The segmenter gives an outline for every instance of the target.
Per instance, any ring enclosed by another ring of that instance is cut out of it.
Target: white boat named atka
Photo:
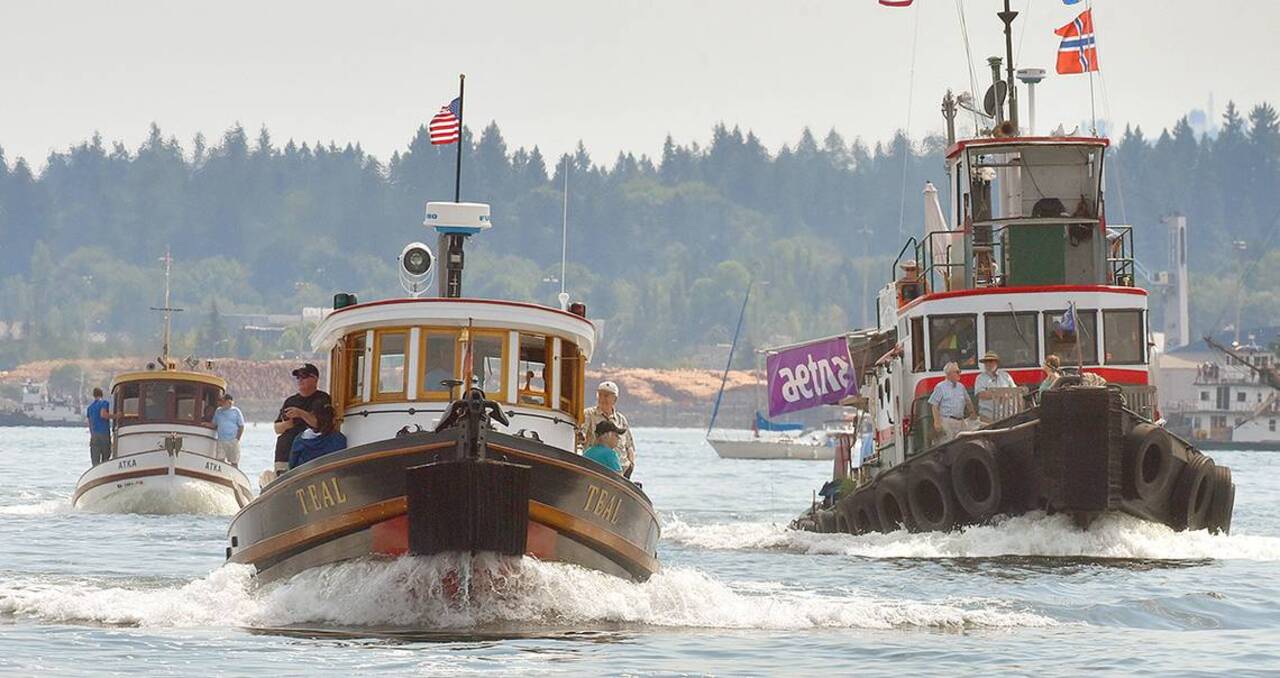
[[[101,512],[161,514],[188,513],[232,514],[251,500],[253,495],[247,476],[235,465],[217,457],[213,414],[227,383],[213,373],[181,368],[169,356],[168,260],[166,256],[165,329],[164,350],[159,362],[150,363],[147,369],[117,375],[111,383],[112,444],[110,457],[86,471],[79,479],[72,500],[74,508]]]

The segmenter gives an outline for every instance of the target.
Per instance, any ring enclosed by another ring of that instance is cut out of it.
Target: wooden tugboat
[[[165,315],[163,354],[145,370],[117,374],[110,387],[112,422],[112,453],[109,459],[90,468],[79,479],[71,502],[75,508],[99,511],[133,513],[229,513],[247,504],[253,495],[249,480],[236,466],[217,457],[213,415],[227,382],[210,372],[181,368],[169,355],[169,262],[166,256]]]
[[[227,556],[230,562],[254,564],[262,581],[289,576],[308,568],[353,558],[491,552],[574,564],[633,580],[644,580],[657,570],[658,521],[650,501],[638,485],[575,452],[577,427],[582,420],[584,367],[593,352],[596,331],[579,303],[561,309],[532,304],[461,297],[464,239],[489,227],[487,204],[428,202],[426,224],[436,228],[446,264],[438,297],[420,298],[434,261],[427,246],[413,242],[401,255],[401,279],[412,297],[362,303],[345,294],[336,295],[334,309],[313,332],[313,346],[329,355],[326,382],[350,448],[303,464],[279,477],[231,521]]]
[[[1102,175],[1107,138],[1017,136],[1017,113],[1011,102],[1009,122],[998,118],[992,136],[954,140],[955,103],[949,92],[943,106],[951,139],[946,158],[953,228],[949,229],[934,190],[926,189],[926,234],[922,240],[910,239],[894,263],[895,278],[878,294],[878,327],[848,334],[849,347],[875,427],[873,453],[852,461],[849,441],[838,447],[834,482],[827,485],[824,500],[800,516],[792,527],[821,532],[934,531],[1040,510],[1071,515],[1081,527],[1104,514],[1121,512],[1178,529],[1229,530],[1234,500],[1231,472],[1159,424],[1147,342],[1148,293],[1134,284],[1131,228],[1106,223]],[[961,366],[961,383],[971,392],[979,372],[979,358],[989,351],[996,353],[1017,387],[991,390],[989,421],[946,442],[936,436],[928,399],[950,361]],[[1070,369],[1051,389],[1037,395],[1045,359],[1054,354]]]

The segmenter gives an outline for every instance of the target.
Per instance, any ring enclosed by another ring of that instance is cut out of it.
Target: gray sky
[[[967,88],[969,78],[954,0],[920,0],[910,9],[881,8],[875,0],[617,1],[284,2],[52,1],[4,3],[0,10],[0,141],[10,161],[23,155],[40,167],[46,154],[88,137],[96,130],[135,149],[153,120],[188,149],[197,130],[214,141],[236,120],[254,133],[264,123],[276,139],[356,141],[383,159],[406,145],[416,128],[456,94],[458,72],[468,73],[467,124],[474,128],[496,119],[512,147],[537,144],[552,156],[583,140],[596,161],[609,161],[621,149],[656,154],[668,132],[679,141],[705,140],[717,120],[753,129],[771,149],[795,140],[804,125],[875,142],[908,124],[913,135],[942,129],[937,105],[946,87]],[[1265,99],[1280,106],[1280,82],[1268,75],[1280,61],[1280,1],[1210,2],[1187,0],[1097,0],[1094,12],[1105,90],[1096,80],[1098,116],[1135,122],[1154,132],[1214,95],[1217,115],[1230,97],[1244,107]],[[1014,8],[1026,12],[1014,26],[1019,65],[1053,68],[1058,39],[1051,30],[1070,21],[1085,4],[1068,7],[1059,0],[1013,0]],[[1039,89],[1039,125],[1068,121],[1068,128],[1089,116],[1089,77],[1052,75]],[[984,57],[1003,53],[995,0],[963,0],[980,87],[990,82]],[[910,87],[913,33],[917,20],[914,87]]]

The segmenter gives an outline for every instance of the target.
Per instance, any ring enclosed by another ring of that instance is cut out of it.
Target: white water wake
[[[909,533],[905,531],[861,535],[821,534],[791,530],[778,523],[729,523],[690,525],[674,516],[663,522],[662,535],[665,540],[708,550],[779,550],[807,554],[829,554],[876,558],[984,558],[1006,556],[1079,557],[1122,559],[1180,560],[1206,559],[1272,561],[1280,560],[1280,537],[1243,535],[1214,535],[1205,531],[1177,532],[1167,527],[1125,515],[1104,516],[1086,530],[1077,529],[1067,516],[1036,513],[1006,519],[992,525],[975,526],[947,533]]]
[[[178,478],[163,484],[128,488],[110,494],[82,509],[88,512],[103,513],[176,514],[233,515],[240,509],[232,493],[225,488],[208,482]]]
[[[774,584],[726,584],[696,570],[668,568],[642,584],[627,583],[610,576],[568,565],[481,557],[475,562],[477,574],[457,593],[456,560],[446,555],[429,558],[407,557],[389,561],[366,560],[313,569],[283,583],[255,589],[250,567],[227,566],[182,586],[153,589],[118,587],[87,580],[40,580],[0,581],[0,615],[41,621],[152,626],[219,626],[286,627],[317,624],[344,627],[387,627],[454,630],[490,626],[518,625],[523,630],[571,626],[577,630],[622,625],[699,628],[758,629],[864,628],[1000,628],[1054,625],[1054,620],[995,600],[975,599],[935,602],[879,598],[852,591],[833,596]]]

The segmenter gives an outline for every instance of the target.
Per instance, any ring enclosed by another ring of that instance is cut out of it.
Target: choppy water
[[[0,429],[0,672],[65,674],[284,675],[386,671],[397,674],[692,673],[728,674],[1011,673],[1266,671],[1280,666],[1280,454],[1223,451],[1214,457],[1232,466],[1238,487],[1234,535],[1182,534],[1130,520],[1113,520],[1084,533],[1056,518],[1026,517],[952,534],[845,536],[792,533],[783,528],[829,471],[829,462],[719,460],[695,430],[637,430],[641,479],[663,516],[662,573],[641,585],[562,565],[485,561],[467,596],[445,595],[441,574],[450,570],[447,558],[357,562],[309,572],[271,588],[255,588],[248,568],[222,565],[227,517],[106,515],[75,512],[68,507],[71,490],[88,461],[86,433],[62,429]],[[267,427],[247,432],[243,464],[252,476],[265,467],[273,440]]]

